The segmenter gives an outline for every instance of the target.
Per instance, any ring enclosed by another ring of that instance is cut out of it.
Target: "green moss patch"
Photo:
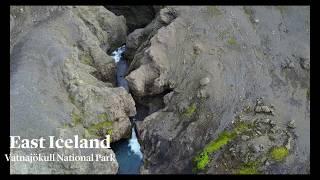
[[[257,168],[255,167],[244,167],[240,169],[239,170],[238,174],[245,174],[243,175],[252,174],[259,174]]]
[[[71,115],[72,121],[73,124],[76,125],[82,123],[82,119],[80,115],[75,113],[74,110]]]
[[[236,121],[235,126],[233,130],[233,133],[240,134],[245,132],[254,127],[253,126],[253,125],[249,123],[242,121],[241,122],[237,122]]]
[[[235,37],[230,37],[227,41],[227,43],[231,46],[237,45],[237,42]]]
[[[198,170],[204,170],[208,163],[210,162],[209,153],[204,151],[194,158],[194,162],[196,166],[195,169]]]
[[[197,108],[195,104],[194,103],[186,109],[183,114],[183,115],[187,117],[191,117],[193,115]]]
[[[273,160],[278,161],[282,161],[289,155],[289,151],[286,147],[282,146],[278,147],[273,147],[270,151],[270,155]]]
[[[84,53],[82,54],[81,54],[79,58],[81,63],[86,64],[90,66],[91,66],[95,65],[93,63],[93,59],[88,53]]]
[[[98,115],[97,118],[102,121],[108,121],[108,115],[106,113],[102,113]]]
[[[236,137],[236,134],[232,132],[231,133],[229,132],[223,131],[218,137],[218,138],[212,141],[206,145],[204,149],[199,155],[194,158],[194,160],[196,167],[197,170],[204,170],[210,161],[210,160],[209,156],[213,153],[217,151],[227,144]]]
[[[70,95],[67,97],[69,97],[69,101],[73,104],[75,104],[75,100],[74,96]]]
[[[210,155],[216,152],[220,149],[226,145],[234,139],[240,134],[247,131],[251,127],[250,124],[243,122],[237,122],[232,130],[228,131],[223,131],[223,132],[219,134],[218,138],[210,142],[206,145],[201,153],[196,156],[193,160],[195,165],[195,169],[198,170],[204,170],[207,165],[209,164],[210,160]]]
[[[105,122],[101,122],[93,125],[88,128],[88,129],[90,133],[93,132],[107,128],[108,129],[111,125],[112,127],[112,122],[110,121],[103,121]]]
[[[258,171],[259,163],[260,162],[258,162],[252,161],[254,162],[249,162],[242,165],[239,169],[237,173],[240,174],[246,175],[249,174],[259,174],[259,169]]]
[[[106,120],[108,121],[104,121],[93,125],[87,128],[88,131],[91,135],[104,136],[104,135],[112,133],[112,127],[113,123],[114,122]]]
[[[243,167],[245,168],[241,168],[238,173],[239,174],[258,174],[257,170],[255,168],[251,167]]]
[[[205,151],[209,153],[213,153],[215,152],[228,143],[234,138],[237,136],[233,133],[227,132],[225,131],[221,133],[216,140],[212,141],[205,147]]]

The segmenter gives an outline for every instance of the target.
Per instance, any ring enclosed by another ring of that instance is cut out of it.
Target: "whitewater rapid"
[[[140,149],[141,148],[137,138],[136,135],[136,133],[134,127],[132,128],[132,132],[131,139],[129,141],[129,145],[127,146],[129,146],[131,151],[135,154],[138,155],[142,160],[143,156],[143,155]]]

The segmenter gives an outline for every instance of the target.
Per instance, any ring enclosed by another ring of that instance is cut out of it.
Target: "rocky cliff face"
[[[27,7],[18,6],[10,8],[10,45],[11,49],[10,68],[10,134],[30,139],[51,136],[66,138],[78,135],[83,138],[102,137],[107,133],[112,134],[112,142],[130,136],[131,126],[128,116],[134,116],[136,112],[135,103],[130,95],[122,88],[115,88],[115,62],[105,53],[113,50],[125,42],[127,29],[124,17],[115,15],[102,7]],[[10,173],[30,173],[34,174],[41,173],[76,173],[85,174],[116,173],[118,169],[118,162],[36,162],[31,164],[27,162],[10,162]],[[83,154],[97,153],[114,154],[111,150],[101,150],[89,149],[85,150],[69,149],[63,154]],[[47,150],[35,149],[28,151],[11,151],[18,154],[39,153],[55,153],[55,150]]]
[[[168,93],[163,98],[165,107],[145,118],[143,122],[138,122],[138,130],[144,154],[144,172],[157,173],[309,173],[310,105],[309,98],[310,76],[309,72],[310,56],[309,7],[303,7],[188,7],[168,7],[161,9],[156,18],[145,28],[136,30],[128,35],[127,44],[131,49],[128,53],[132,60],[127,78],[132,93],[138,98],[158,95],[164,92]]]

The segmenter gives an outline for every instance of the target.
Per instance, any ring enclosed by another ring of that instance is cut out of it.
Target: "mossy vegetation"
[[[112,134],[112,128],[113,122],[108,119],[108,115],[106,113],[102,113],[97,116],[97,117],[101,122],[98,123],[90,126],[90,127],[87,128],[89,134],[90,133],[92,135],[103,136],[107,134]]]
[[[105,122],[101,122],[93,125],[88,128],[89,133],[94,134],[102,130],[105,130],[106,133],[107,131],[112,125],[112,121],[103,121]]]
[[[218,137],[216,140],[212,141],[205,147],[205,151],[209,153],[213,153],[215,152],[228,143],[234,138],[235,138],[236,134],[232,132],[231,133],[229,132],[223,131]]]
[[[249,174],[258,174],[257,170],[253,167],[244,167],[240,169],[238,173],[239,174],[246,174],[244,175]]]
[[[73,125],[77,125],[81,123],[82,123],[82,119],[81,116],[73,111],[71,115]]]
[[[204,152],[201,153],[195,157],[193,161],[194,161],[195,167],[195,171],[204,170],[210,161],[209,154],[209,153],[204,151]]]
[[[235,126],[233,132],[233,133],[240,134],[245,132],[251,129],[252,127],[253,129],[253,125],[250,123],[249,123],[242,121],[237,121],[235,124]]]
[[[111,135],[112,135],[113,131],[112,129],[108,129],[106,132],[106,134]]]
[[[102,137],[106,135],[112,127],[112,122],[110,121],[106,121],[104,122],[98,123],[89,127],[88,130],[88,132],[92,135],[100,137]]]
[[[259,174],[259,169],[258,171],[259,163],[260,162],[258,162],[252,161],[254,162],[249,162],[242,165],[239,169],[237,173],[238,174],[246,175],[249,174]]]
[[[95,65],[93,63],[93,58],[89,55],[91,54],[86,53],[82,53],[79,58],[81,63],[86,64],[90,66],[91,66]]]
[[[235,133],[224,131],[218,136],[218,138],[208,143],[200,154],[194,158],[194,161],[196,165],[196,169],[199,170],[204,170],[210,161],[210,155],[215,152],[217,151],[228,143],[235,137]]]
[[[183,115],[187,117],[191,117],[195,112],[197,109],[196,104],[194,103],[188,107],[183,113]]]
[[[102,113],[98,115],[97,118],[102,121],[108,121],[108,115],[106,113]]]
[[[274,160],[279,162],[284,160],[289,154],[289,150],[285,147],[283,146],[279,146],[281,147],[275,147],[271,148],[270,153],[270,157]]]
[[[214,6],[208,6],[207,9],[208,13],[212,16],[214,17],[217,16],[222,15],[222,13],[219,9],[218,7]]]
[[[231,46],[237,45],[237,41],[235,37],[230,37],[227,41],[227,43]]]
[[[70,102],[73,104],[75,104],[75,100],[74,96],[70,95],[68,97]]]
[[[210,142],[206,145],[201,153],[196,156],[193,160],[195,165],[195,169],[198,171],[200,170],[204,170],[209,163],[211,154],[215,153],[216,152],[220,149],[226,145],[234,139],[240,134],[246,131],[250,128],[250,124],[243,122],[237,122],[232,130],[228,131],[223,131],[223,132],[219,134],[218,138]]]

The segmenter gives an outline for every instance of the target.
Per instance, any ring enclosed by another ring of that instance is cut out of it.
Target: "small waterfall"
[[[140,149],[140,145],[136,136],[136,133],[134,127],[132,128],[132,132],[131,139],[129,141],[129,145],[128,145],[133,153],[137,155],[142,159],[143,157],[143,155]]]
[[[125,50],[125,45],[124,45],[120,47],[113,52],[112,51],[111,58],[112,56],[116,63],[118,63],[119,62],[121,58],[123,53]]]

